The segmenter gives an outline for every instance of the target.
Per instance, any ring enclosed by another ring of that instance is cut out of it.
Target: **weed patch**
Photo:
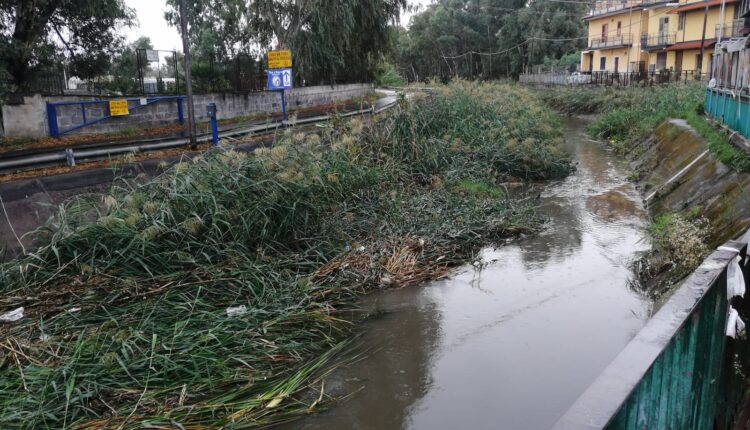
[[[323,393],[309,398],[301,395],[335,367],[355,327],[349,316],[358,295],[372,289],[410,286],[446,275],[454,267],[472,259],[479,248],[540,225],[532,208],[505,195],[500,184],[510,179],[537,180],[566,176],[572,169],[570,160],[557,149],[561,138],[555,117],[533,94],[514,86],[460,82],[438,90],[435,96],[416,99],[368,126],[359,120],[335,121],[314,134],[286,133],[270,148],[259,148],[252,156],[219,148],[177,165],[146,185],[114,187],[108,194],[79,196],[63,204],[54,220],[36,234],[43,245],[34,253],[0,267],[0,312],[23,306],[26,313],[21,321],[0,325],[0,420],[5,428],[243,428],[273,424],[319,408]]]

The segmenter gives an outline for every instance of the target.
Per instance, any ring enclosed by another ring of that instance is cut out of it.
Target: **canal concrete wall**
[[[2,125],[6,137],[38,138],[49,136],[49,129],[47,113],[47,102],[68,102],[102,100],[109,100],[109,97],[75,96],[54,96],[46,97],[36,95],[23,98],[23,103],[2,106]],[[228,119],[260,113],[272,113],[281,111],[281,100],[278,92],[259,92],[257,93],[219,93],[201,94],[194,97],[196,121],[208,121],[206,106],[210,103],[217,103],[217,118]],[[83,134],[92,134],[123,131],[135,128],[145,128],[169,125],[178,123],[178,105],[176,101],[171,100],[156,103],[133,110],[129,115],[111,118],[73,132]],[[364,96],[374,89],[371,84],[347,84],[347,85],[303,87],[293,89],[287,92],[287,108],[294,109],[326,104]],[[83,123],[83,113],[80,105],[57,106],[58,127],[61,130]],[[100,118],[109,113],[107,104],[88,104],[84,107],[87,120]],[[140,105],[140,100],[131,100],[128,105],[131,109]],[[187,116],[187,107],[183,110]]]
[[[672,119],[661,124],[650,137],[634,147],[628,155],[635,174],[635,180],[642,192],[647,206],[653,215],[695,211],[708,220],[711,230],[711,247],[715,247],[740,235],[750,227],[750,175],[738,172],[720,161],[708,149],[708,145],[685,120]]]

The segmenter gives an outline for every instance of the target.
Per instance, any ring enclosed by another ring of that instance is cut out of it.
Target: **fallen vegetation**
[[[0,420],[5,428],[182,428],[245,428],[276,423],[317,409],[326,398],[320,379],[335,366],[355,328],[350,313],[358,295],[374,288],[409,286],[446,275],[451,268],[471,260],[480,247],[540,225],[530,205],[509,196],[502,186],[506,181],[556,179],[572,170],[570,160],[557,149],[561,138],[556,117],[526,90],[507,85],[459,83],[438,90],[435,96],[415,99],[369,126],[358,120],[336,121],[312,134],[288,132],[272,146],[248,155],[220,148],[176,166],[146,185],[116,188],[106,195],[80,196],[64,204],[51,224],[39,232],[40,249],[0,268],[0,313],[24,307],[24,318],[0,324]],[[299,395],[312,389],[321,391],[313,397]]]
[[[675,284],[694,271],[711,251],[707,244],[711,233],[708,221],[700,215],[700,207],[683,213],[668,213],[658,216],[650,226],[650,231],[653,243],[652,249],[639,257],[634,263],[634,270],[639,289],[645,292],[653,298],[659,298],[669,292]]]
[[[701,83],[693,84],[677,84],[647,87],[610,88],[586,87],[561,87],[545,91],[542,95],[548,104],[565,114],[597,114],[596,118],[589,127],[589,131],[594,137],[605,139],[619,150],[627,152],[653,132],[659,124],[669,118],[683,118],[709,143],[710,151],[724,163],[739,171],[750,172],[750,158],[746,153],[730,144],[728,134],[707,122],[703,116],[703,104],[705,93],[705,86]]]

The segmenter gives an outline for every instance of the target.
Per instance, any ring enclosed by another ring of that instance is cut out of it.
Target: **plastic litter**
[[[17,321],[23,318],[24,314],[24,307],[20,307],[18,308],[0,315],[0,321],[5,322],[12,322]]]
[[[727,267],[727,299],[730,300],[735,297],[743,297],[746,291],[746,287],[743,274],[740,266],[741,258],[738,254]],[[722,246],[717,249],[738,252],[734,249],[729,247]]]
[[[737,333],[741,333],[745,328],[745,324],[743,320],[739,316],[738,312],[734,308],[730,306],[729,309],[729,314],[727,320],[726,335],[732,338],[735,338]]]
[[[244,305],[234,307],[230,307],[226,309],[226,313],[228,317],[231,317],[243,315],[247,313],[247,307]]]
[[[741,259],[738,255],[729,265],[727,271],[727,289],[728,287],[727,296],[729,298],[738,297],[743,297],[746,291],[746,287],[743,274],[740,265]]]

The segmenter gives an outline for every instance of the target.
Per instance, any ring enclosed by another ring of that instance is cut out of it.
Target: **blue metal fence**
[[[725,335],[729,305],[739,308],[747,304],[741,299],[727,300],[727,269],[738,254],[742,257],[741,271],[748,280],[747,244],[732,241],[716,251],[687,279],[618,356],[555,425],[554,430],[609,429],[625,430],[658,429],[703,430],[732,428],[735,415],[747,394],[747,382],[736,364],[747,365],[749,354],[747,337],[730,338]]]
[[[58,137],[69,132],[89,126],[106,120],[113,117],[110,113],[105,114],[92,119],[87,117],[86,108],[92,105],[102,105],[103,109],[109,110],[109,99],[103,100],[74,101],[62,102],[47,102],[47,115],[50,135],[53,137]],[[183,108],[184,96],[153,96],[155,97],[137,98],[129,98],[123,99],[128,101],[130,111],[140,109],[161,102],[175,101],[177,103],[178,119],[180,124],[184,124],[184,112]],[[58,108],[67,106],[79,106],[81,111],[82,123],[73,125],[67,128],[61,129],[58,122]],[[130,102],[138,103],[130,107]],[[145,103],[141,102],[145,99]]]
[[[750,96],[737,93],[729,90],[716,88],[708,88],[705,95],[704,108],[709,115],[745,137],[750,139]]]

